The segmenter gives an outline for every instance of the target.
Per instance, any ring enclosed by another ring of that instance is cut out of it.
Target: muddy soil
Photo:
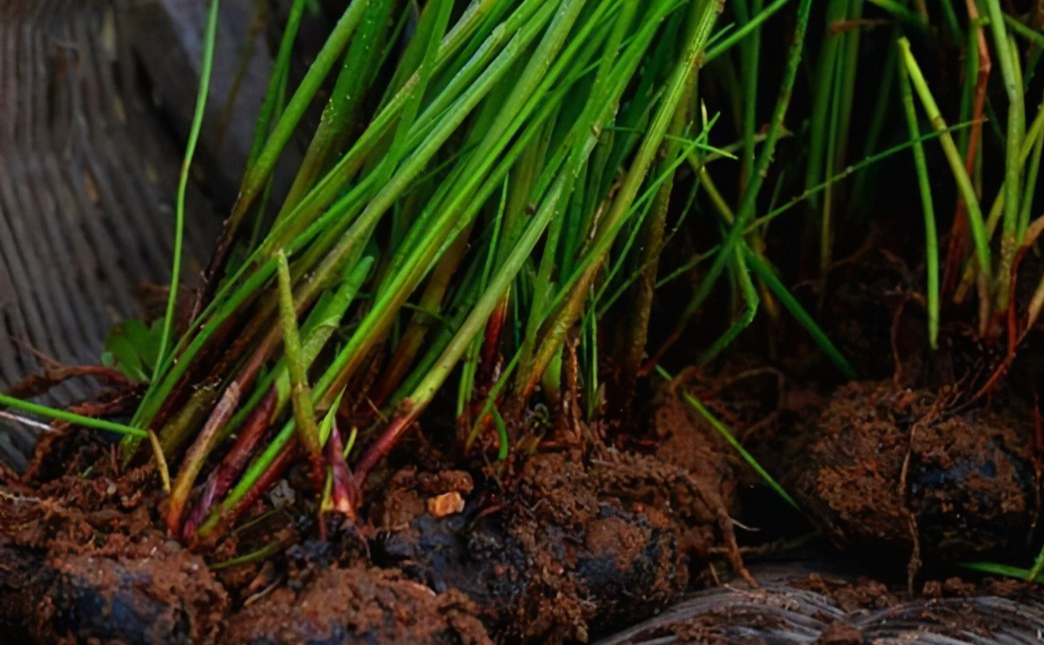
[[[1015,409],[955,411],[947,409],[947,394],[899,387],[890,381],[855,383],[840,387],[798,442],[783,480],[837,545],[855,550],[872,551],[875,557],[890,553],[941,561],[956,561],[1028,548],[1040,508],[1039,487],[1027,411]]]
[[[887,624],[937,625],[925,634],[975,633],[974,617],[1020,598],[1023,588],[985,589],[925,580],[953,575],[952,563],[969,559],[1029,557],[1041,505],[1034,411],[1017,394],[1000,391],[988,400],[971,402],[957,390],[923,385],[931,360],[897,378],[841,385],[794,376],[739,354],[716,371],[689,369],[655,393],[637,433],[565,423],[548,431],[531,454],[517,454],[506,462],[470,461],[435,443],[412,441],[368,479],[359,521],[326,516],[326,541],[320,540],[306,472],[293,469],[251,508],[238,531],[192,552],[163,533],[160,478],[150,465],[121,470],[113,442],[68,428],[39,445],[37,465],[20,481],[8,475],[0,488],[0,624],[12,643],[242,644],[249,645],[383,643],[581,643],[596,639],[676,638],[653,642],[858,643],[889,635]],[[782,551],[814,528],[835,546],[873,562],[884,583],[858,577],[781,579],[763,565],[749,574],[745,563]],[[691,392],[740,439],[796,498],[808,520],[776,513],[782,506],[714,429],[683,398]],[[667,613],[673,626],[609,636],[730,574],[732,597],[706,591]]]
[[[430,447],[419,465],[375,471],[365,493],[370,502],[358,524],[328,517],[328,540],[320,542],[307,494],[307,474],[293,471],[253,508],[251,526],[196,554],[163,534],[158,475],[149,467],[120,471],[114,445],[78,432],[40,446],[66,466],[34,469],[31,482],[7,482],[0,496],[0,625],[12,643],[242,644],[455,643],[578,643],[613,634],[732,571],[736,598],[705,593],[671,610],[672,627],[629,632],[623,643],[670,634],[680,642],[866,642],[888,633],[887,620],[917,624],[940,637],[965,629],[959,618],[995,611],[1022,588],[981,592],[954,582],[923,584],[915,596],[971,595],[974,599],[954,603],[907,598],[904,581],[911,584],[923,561],[936,566],[962,559],[1026,552],[1040,507],[1034,445],[1023,408],[952,407],[945,392],[904,388],[891,381],[853,382],[825,396],[792,386],[775,370],[751,369],[738,360],[717,375],[692,370],[660,390],[650,411],[647,435],[600,438],[596,428],[584,428],[549,438],[537,453],[495,466],[476,462],[469,471],[438,468],[451,459]],[[764,566],[749,575],[743,561],[784,547],[745,531],[737,541],[735,517],[752,524],[773,521],[744,513],[743,503],[757,483],[722,439],[679,395],[683,390],[697,393],[746,440],[783,446],[775,460],[765,459],[822,532],[833,544],[889,565],[891,582],[774,579]],[[233,561],[276,543],[267,557],[237,564]],[[752,627],[775,636],[741,639]]]
[[[903,268],[882,263],[862,281],[852,279],[835,298],[849,304],[830,319],[846,332],[858,371],[876,378],[844,384],[801,344],[769,361],[763,353],[737,350],[712,369],[682,369],[635,410],[636,428],[519,422],[516,453],[503,463],[460,453],[418,431],[367,479],[358,521],[327,515],[320,531],[307,472],[295,467],[255,502],[232,533],[191,550],[165,535],[160,477],[151,464],[123,470],[113,440],[67,427],[47,436],[24,478],[0,471],[0,628],[8,643],[164,645],[228,643],[233,645],[583,643],[606,636],[606,643],[737,643],[990,642],[1008,626],[1040,623],[1040,605],[1025,598],[1025,586],[971,586],[955,577],[954,564],[968,559],[1027,562],[1039,540],[1041,418],[1027,393],[1005,385],[980,398],[968,395],[990,367],[960,333],[950,333],[944,351],[928,352],[906,326],[919,320]],[[820,571],[797,578],[755,563],[808,539],[813,531],[856,558],[856,572],[872,571],[881,581]],[[695,395],[797,500],[802,513],[790,511],[684,397]],[[95,409],[117,415],[134,401],[116,394],[94,403]],[[707,586],[651,623],[611,636]],[[887,310],[882,315],[862,316],[872,299]]]
[[[149,466],[120,472],[113,446],[81,433],[41,446],[67,466],[34,469],[31,483],[8,482],[0,502],[0,625],[24,643],[243,643],[582,643],[652,614],[684,593],[712,559],[742,566],[732,527],[735,481],[728,454],[668,390],[653,420],[659,449],[610,446],[602,442],[547,441],[548,448],[514,462],[467,471],[410,467],[375,473],[366,493],[371,501],[358,525],[330,518],[327,541],[320,543],[307,495],[289,495],[297,501],[275,511],[278,496],[270,494],[256,504],[252,529],[237,532],[207,551],[192,553],[162,533],[159,479]],[[251,553],[275,540],[287,545],[268,558],[213,570],[208,566]],[[304,473],[293,471],[276,488],[307,490]]]
[[[215,643],[223,630],[224,615],[230,608],[229,595],[210,572],[204,559],[155,531],[147,531],[131,540],[121,533],[99,532],[97,524],[124,520],[118,512],[107,514],[84,514],[51,499],[6,495],[0,506],[5,538],[0,546],[0,628],[4,629],[5,643],[125,643],[129,645]]]

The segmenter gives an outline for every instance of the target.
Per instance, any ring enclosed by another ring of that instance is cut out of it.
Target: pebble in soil
[[[947,409],[946,396],[930,391],[901,388],[890,382],[858,382],[839,388],[793,450],[784,480],[833,543],[857,553],[906,557],[917,554],[928,563],[943,563],[1026,548],[1039,510],[1038,481],[1028,429],[1013,420],[1020,415],[983,409],[952,412]]]

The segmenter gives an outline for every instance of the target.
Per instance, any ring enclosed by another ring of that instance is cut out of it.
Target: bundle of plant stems
[[[708,127],[694,108],[697,73],[721,5],[715,1],[545,0],[432,0],[421,7],[392,0],[352,0],[297,87],[289,88],[290,62],[307,2],[294,0],[240,193],[209,270],[209,289],[188,328],[175,335],[174,290],[147,390],[127,430],[122,453],[133,460],[148,429],[157,458],[171,468],[168,530],[192,542],[227,526],[297,459],[306,463],[323,506],[353,517],[360,503],[360,483],[441,392],[455,388],[460,443],[505,457],[513,441],[501,410],[521,410],[536,392],[558,398],[567,338],[582,336],[585,362],[597,364],[594,309],[609,296],[609,285],[634,278],[621,273],[622,260],[663,214],[674,174],[689,158],[705,152]],[[273,170],[307,112],[320,104],[323,113],[285,200],[271,201]],[[325,86],[331,98],[318,104]],[[211,3],[211,29],[218,9]]]

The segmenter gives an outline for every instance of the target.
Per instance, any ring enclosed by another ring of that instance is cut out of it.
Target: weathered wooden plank
[[[168,281],[173,232],[173,206],[183,142],[195,100],[205,3],[185,0],[6,0],[0,3],[0,389],[42,369],[40,354],[68,364],[97,362],[109,328],[121,319],[141,314],[134,289],[143,282],[162,284]],[[240,51],[255,3],[251,0],[225,1],[212,96],[200,152],[201,170],[190,191],[185,279],[197,276],[193,268],[204,265],[224,211],[233,197],[252,137],[253,115],[263,96],[270,59],[259,35],[232,107],[237,116],[221,129],[219,120],[241,67]],[[19,466],[33,436],[0,420],[0,459]],[[63,402],[91,394],[90,383],[68,383],[52,392],[49,402]]]

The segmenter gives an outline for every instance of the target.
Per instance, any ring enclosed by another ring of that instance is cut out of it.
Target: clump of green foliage
[[[590,375],[597,377],[595,311],[610,282],[633,279],[621,273],[622,260],[649,219],[661,217],[674,175],[694,154],[707,152],[709,127],[697,109],[695,80],[721,6],[714,2],[473,1],[434,0],[420,7],[390,0],[352,1],[296,88],[289,91],[290,60],[307,3],[293,3],[243,185],[210,269],[211,289],[200,312],[172,348],[163,340],[148,389],[130,427],[155,429],[161,451],[176,468],[167,518],[170,530],[193,540],[227,524],[272,476],[300,453],[310,462],[317,494],[328,490],[329,505],[351,514],[359,502],[358,483],[426,409],[455,372],[459,440],[492,446],[503,459],[513,441],[501,410],[521,410],[539,388],[545,398],[560,396],[564,349],[578,332]],[[274,166],[323,87],[333,87],[293,185],[278,204],[270,198]],[[344,424],[362,449],[348,480],[340,429]],[[414,32],[403,48],[398,35],[408,23]],[[133,455],[140,437],[126,438],[125,455]],[[209,482],[198,481],[206,463],[212,468]]]

